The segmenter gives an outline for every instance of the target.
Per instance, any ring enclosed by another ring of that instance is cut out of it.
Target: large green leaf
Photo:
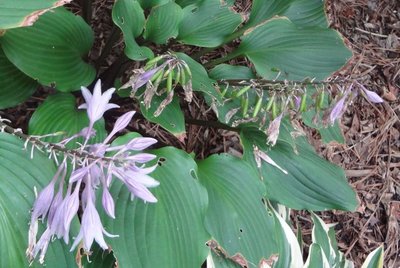
[[[56,171],[52,160],[48,160],[47,156],[35,150],[32,160],[30,157],[30,148],[24,149],[24,142],[18,138],[9,134],[0,133],[0,242],[0,267],[28,267],[29,263],[25,255],[25,251],[28,245],[28,233],[30,216],[29,212],[33,205],[35,199],[34,186],[39,191],[43,189],[50,181]],[[69,247],[59,240],[51,242],[45,258],[45,263],[47,267],[73,267],[75,262],[73,254],[69,252]],[[35,261],[32,267],[44,267]],[[73,225],[72,232],[77,231]]]
[[[344,65],[352,54],[345,46],[342,39],[336,31],[329,29],[314,27],[300,28],[287,19],[283,18],[274,18],[246,32],[239,47],[233,52],[230,57],[245,56],[253,63],[258,74],[268,79],[274,79],[277,75],[277,70],[281,71],[279,79],[303,80],[306,77],[314,78],[321,80],[325,78]]]
[[[161,185],[151,190],[159,201],[153,205],[137,199],[131,201],[129,190],[118,182],[114,182],[111,188],[112,195],[116,197],[116,217],[115,221],[104,215],[102,219],[108,231],[114,234],[118,234],[119,238],[108,239],[110,244],[121,267],[163,267],[167,268],[184,267],[200,267],[208,255],[208,250],[204,243],[210,238],[203,225],[204,217],[207,205],[207,192],[194,177],[197,167],[193,159],[187,153],[171,147],[150,151],[161,159],[160,166],[150,175],[159,181]]]
[[[183,10],[180,6],[173,2],[168,3],[160,6],[154,7],[151,11],[150,15],[148,16],[143,37],[147,39],[152,41],[157,44],[165,44],[171,38],[175,38],[178,34],[179,25],[182,19],[183,14]]]
[[[61,131],[65,132],[65,136],[49,137],[43,140],[50,142],[56,142],[79,132],[90,124],[87,115],[86,110],[78,110],[76,107],[76,101],[74,95],[67,93],[59,93],[50,96],[36,109],[29,122],[29,134],[34,135],[41,135],[55,133]],[[90,139],[88,143],[95,143],[103,141],[106,135],[104,120],[102,119],[95,123],[96,136]],[[70,147],[76,147],[73,142],[67,146]],[[83,139],[81,138],[77,140],[82,143]]]
[[[301,115],[303,121],[306,125],[315,129],[319,132],[321,136],[322,142],[326,144],[331,142],[334,141],[344,144],[345,143],[345,139],[342,132],[338,122],[337,121],[332,125],[325,126],[322,122],[316,123],[314,122],[314,118],[317,114],[318,113],[314,110],[310,110],[301,114],[303,115]],[[318,112],[320,120],[321,118],[322,120],[323,113],[321,110],[320,112]]]
[[[153,52],[148,48],[143,46],[139,46],[136,41],[135,38],[139,36],[142,32],[144,27],[145,21],[144,12],[138,1],[134,0],[116,0],[112,10],[112,18],[114,23],[120,28],[123,33],[125,45],[124,51],[127,57],[134,60],[143,60],[153,57]]]
[[[148,110],[142,101],[140,103],[141,111],[144,117],[151,122],[157,123],[158,124],[171,133],[178,137],[184,137],[185,133],[185,124],[184,115],[179,103],[179,98],[176,96],[174,96],[172,102],[166,106],[160,115],[156,117],[154,113],[157,109],[165,97],[166,96],[159,96],[155,95],[152,99],[151,106]]]
[[[226,36],[230,34],[239,26],[242,21],[241,15],[234,12],[231,8],[225,1],[205,0],[196,5],[190,5],[184,8],[184,17],[180,26],[178,40],[185,44],[194,45],[202,47],[215,47],[221,45],[224,41]]]
[[[148,9],[157,6],[165,4],[171,1],[172,0],[138,0],[138,1],[141,5],[143,9]]]
[[[7,59],[2,50],[0,45],[0,104],[0,109],[2,109],[14,106],[30,97],[35,90],[38,85],[36,81],[27,76],[19,70]]]
[[[269,19],[277,15],[288,17],[295,24],[302,26],[316,26],[327,27],[327,22],[324,10],[324,1],[318,0],[271,0],[267,1],[263,0],[254,0],[252,3],[252,7],[249,20],[245,27],[246,28],[252,27],[264,22]]]
[[[210,244],[217,243],[225,258],[242,263],[248,262],[248,267],[257,267],[262,259],[268,259],[275,254],[279,254],[279,259],[276,267],[289,267],[284,264],[290,263],[291,256],[279,251],[289,247],[285,236],[283,236],[277,239],[276,234],[277,230],[283,235],[282,229],[277,226],[280,222],[275,222],[275,217],[273,211],[267,211],[262,201],[266,190],[253,168],[247,163],[241,159],[225,154],[220,155],[213,155],[205,160],[198,162],[198,176],[200,181],[207,189],[209,197],[209,204],[206,216],[205,225],[208,231],[212,236],[214,241]],[[300,267],[295,265],[292,267]]]
[[[245,80],[252,79],[256,78],[253,72],[249,67],[243,66],[235,66],[227,64],[221,64],[216,66],[209,72],[209,76],[213,79],[217,80],[230,79],[243,79]]]
[[[294,209],[326,210],[331,209],[354,210],[358,204],[355,193],[349,185],[347,181],[343,170],[339,167],[329,162],[317,155],[311,146],[306,141],[304,137],[300,137],[296,139],[296,152],[291,144],[285,141],[279,140],[275,146],[270,149],[266,144],[267,138],[265,134],[257,129],[243,129],[241,135],[241,139],[244,149],[244,158],[256,168],[257,166],[254,154],[254,146],[265,153],[278,165],[285,170],[289,174],[286,174],[276,167],[263,161],[258,173],[266,186],[268,198],[279,203]]]
[[[8,30],[0,39],[4,52],[9,60],[23,72],[32,78],[38,80],[41,84],[49,86],[54,85],[59,91],[70,91],[79,89],[82,86],[87,86],[94,80],[96,72],[94,68],[82,60],[82,57],[87,54],[93,43],[93,33],[91,29],[80,16],[77,16],[61,7],[44,14],[39,18],[33,26]]]
[[[1,1],[0,16],[0,29],[7,29],[21,27],[26,26],[30,26],[36,21],[39,16],[52,9],[67,3],[70,1],[48,0],[38,0],[34,1],[28,0],[21,0],[15,1],[11,0]]]

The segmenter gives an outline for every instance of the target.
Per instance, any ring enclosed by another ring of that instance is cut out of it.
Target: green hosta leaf
[[[249,68],[245,66],[235,66],[227,64],[221,64],[216,66],[209,72],[209,76],[213,79],[217,80],[230,79],[243,79],[245,80],[252,79],[256,78],[252,70]]]
[[[186,7],[186,6],[194,4],[198,5],[204,0],[176,0],[174,1],[182,7]]]
[[[287,247],[285,237],[278,242],[275,235],[276,226],[275,217],[272,212],[268,212],[262,202],[265,192],[265,188],[259,179],[254,169],[244,161],[226,154],[221,155],[214,155],[202,161],[198,162],[198,176],[200,181],[207,189],[209,197],[209,204],[206,216],[205,225],[208,231],[212,236],[213,240],[210,244],[218,244],[223,252],[224,257],[235,262],[247,263],[248,267],[258,267],[257,265],[263,259],[268,259],[275,254],[279,254],[278,267],[285,267],[284,263],[288,263],[291,257],[281,253],[278,249]]]
[[[147,20],[147,21],[143,37],[157,44],[165,44],[171,38],[175,38],[178,34],[179,25],[182,19],[183,14],[183,10],[180,6],[173,2],[169,2],[169,3],[159,6],[153,8]]]
[[[108,240],[121,267],[200,267],[208,255],[208,250],[204,243],[210,238],[203,225],[204,217],[207,204],[207,193],[197,180],[193,177],[197,169],[196,164],[190,156],[184,152],[174,148],[170,147],[151,151],[163,160],[161,164],[151,176],[160,181],[160,185],[152,190],[159,202],[153,204],[145,203],[137,199],[131,201],[129,191],[118,182],[112,183],[111,194],[116,197],[116,219],[114,220],[104,215],[102,219],[107,230],[114,234],[120,234],[119,238],[114,238]]]
[[[322,210],[331,209],[354,210],[358,204],[355,193],[349,185],[342,169],[335,165],[330,163],[316,154],[312,147],[306,141],[302,136],[296,139],[296,152],[291,144],[278,139],[277,144],[270,149],[266,144],[267,137],[264,133],[256,129],[243,129],[241,135],[241,139],[244,149],[244,158],[256,168],[256,163],[253,151],[253,146],[257,146],[260,150],[264,152],[278,165],[289,174],[284,174],[281,170],[263,161],[258,174],[266,186],[268,198],[279,203],[291,208],[298,209]]]
[[[86,268],[115,268],[116,266],[116,260],[114,256],[113,252],[104,251],[99,247],[97,243],[94,243],[91,249],[91,254],[87,259],[86,255],[81,258],[82,266]]]
[[[330,231],[330,227],[321,220],[318,216],[313,213],[312,212],[312,217],[314,225],[312,232],[312,239],[313,243],[318,244],[321,248],[323,250],[324,254],[327,259],[328,263],[333,266],[335,264],[337,256],[335,250],[334,246],[336,246],[336,240],[331,241]]]
[[[231,57],[242,55],[247,57],[253,63],[258,74],[268,79],[273,79],[277,77],[277,69],[281,72],[279,78],[284,79],[301,80],[307,77],[314,78],[321,80],[325,78],[338,69],[343,66],[352,55],[349,50],[345,47],[342,39],[336,31],[330,29],[318,28],[300,28],[285,18],[274,18],[261,25],[256,27],[250,31],[246,32],[238,49],[232,53]]]
[[[24,101],[31,96],[31,95],[36,89],[38,85],[36,81],[27,76],[19,70],[7,59],[2,50],[0,45],[0,104],[0,109],[2,109],[14,106]]]
[[[171,103],[167,105],[159,116],[154,116],[154,112],[156,111],[160,104],[164,99],[166,95],[160,96],[155,95],[152,100],[150,109],[146,109],[144,103],[140,102],[141,111],[144,117],[151,122],[157,123],[165,129],[176,136],[184,138],[185,134],[185,124],[184,115],[179,103],[179,98],[175,95]]]
[[[204,93],[216,101],[221,102],[222,100],[220,93],[215,89],[214,85],[215,81],[209,78],[207,72],[203,66],[184,53],[175,53],[180,59],[185,61],[189,67],[191,71],[192,75],[192,85],[194,91],[199,91]]]
[[[28,267],[29,263],[25,255],[28,241],[28,233],[30,216],[29,212],[33,205],[35,199],[34,186],[39,191],[43,189],[50,181],[56,171],[52,160],[48,160],[47,156],[35,150],[33,159],[30,158],[30,148],[24,149],[24,142],[18,138],[9,134],[0,133],[0,225],[0,267]],[[45,258],[45,263],[46,267],[72,267],[75,265],[74,254],[69,252],[70,246],[66,245],[60,240],[56,240],[51,242]],[[44,267],[35,261],[32,267]],[[72,233],[76,235],[76,228],[71,226]]]
[[[224,41],[225,37],[232,33],[240,24],[242,21],[241,15],[234,12],[230,7],[230,5],[223,1],[208,0],[204,0],[196,5],[190,5],[184,8],[184,17],[180,26],[178,40],[185,44],[194,45],[202,47],[215,47],[221,45]]]
[[[36,109],[29,122],[29,135],[41,135],[55,133],[61,131],[65,132],[65,136],[59,136],[46,138],[45,141],[52,142],[56,142],[77,133],[83,129],[83,128],[88,126],[89,122],[87,115],[86,110],[78,110],[76,107],[76,101],[74,95],[67,93],[60,93],[50,96]],[[95,124],[96,136],[90,139],[88,143],[95,143],[103,141],[106,135],[104,120],[102,119]],[[76,147],[73,141],[68,147]],[[77,141],[82,143],[84,139],[80,138]]]
[[[153,57],[153,53],[149,48],[142,46],[142,47],[138,45],[135,39],[137,37],[142,33],[145,22],[144,12],[138,1],[134,0],[117,0],[113,6],[112,15],[113,22],[120,28],[123,33],[125,45],[124,51],[127,57],[134,60],[143,60]]]
[[[41,15],[50,10],[65,4],[70,1],[48,0],[39,0],[35,1],[27,0],[21,0],[15,1],[11,0],[1,1],[0,18],[0,29],[7,29],[27,26],[31,26],[38,18]]]
[[[93,33],[91,29],[80,16],[77,16],[61,7],[46,13],[39,18],[33,26],[8,30],[0,39],[4,52],[8,59],[20,70],[32,78],[38,80],[41,84],[49,86],[54,85],[59,91],[72,91],[88,85],[94,80],[96,72],[94,68],[82,60],[82,57],[87,54],[93,43]]]
[[[249,28],[255,26],[277,15],[288,17],[292,22],[300,26],[315,26],[328,27],[324,9],[324,1],[318,0],[272,0],[268,1],[262,0],[253,0],[249,21],[245,26],[245,28]]]
[[[367,258],[363,264],[361,268],[383,268],[384,254],[384,249],[383,245],[377,248],[368,255]]]
[[[344,144],[345,140],[338,122],[336,121],[334,125],[324,126],[322,123],[316,124],[312,121],[317,113],[315,110],[311,110],[301,114],[303,121],[306,125],[315,129],[320,133],[323,143],[328,143],[334,141]],[[320,112],[320,117],[318,118],[322,118],[324,112]]]
[[[318,244],[312,243],[314,244],[311,244],[308,258],[304,266],[304,268],[331,268],[322,248]]]
[[[148,9],[157,6],[165,4],[171,1],[172,0],[138,0],[138,1],[141,5],[143,9]]]

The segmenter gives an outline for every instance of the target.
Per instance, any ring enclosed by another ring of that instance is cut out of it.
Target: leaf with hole
[[[33,26],[7,30],[0,40],[4,52],[8,59],[20,70],[43,85],[50,86],[54,85],[56,89],[64,92],[78,90],[82,86],[87,86],[94,80],[96,73],[95,69],[81,59],[87,54],[91,47],[93,42],[93,33],[91,29],[80,16],[75,15],[62,7],[60,7],[44,14],[39,18]]]
[[[131,200],[129,191],[121,183],[114,181],[110,191],[115,198],[116,220],[111,219],[106,215],[102,215],[102,220],[107,230],[111,233],[119,235],[119,238],[108,239],[119,265],[125,267],[200,267],[208,255],[208,248],[204,245],[210,238],[203,225],[205,213],[208,202],[206,190],[201,186],[195,176],[197,168],[195,161],[183,151],[170,147],[149,151],[159,158],[160,166],[150,175],[161,183],[158,187],[151,190],[158,200],[155,204],[145,203],[138,199]]]

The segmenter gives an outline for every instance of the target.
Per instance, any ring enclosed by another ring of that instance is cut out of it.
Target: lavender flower
[[[361,84],[357,82],[358,85],[361,89],[365,96],[366,96],[368,100],[374,103],[381,103],[385,101],[379,96],[379,95],[372,91],[368,90]]]
[[[345,106],[345,101],[347,97],[347,95],[345,95],[334,105],[332,110],[331,111],[329,115],[329,119],[332,126],[335,122],[337,118],[338,119],[343,114]]]
[[[147,188],[159,186],[159,182],[148,175],[156,169],[157,165],[147,167],[143,165],[154,159],[155,155],[140,152],[158,141],[152,138],[133,138],[124,145],[112,146],[109,143],[117,133],[125,128],[131,120],[135,112],[127,112],[117,119],[113,129],[102,143],[92,144],[87,144],[88,139],[94,135],[93,124],[102,117],[103,113],[109,109],[119,106],[108,103],[115,89],[110,89],[101,95],[100,81],[98,81],[92,95],[86,88],[82,87],[82,92],[86,101],[80,108],[86,108],[89,119],[89,126],[83,129],[78,133],[60,142],[59,146],[64,146],[72,140],[83,136],[86,140],[79,150],[80,154],[86,154],[91,157],[81,159],[71,156],[73,161],[72,170],[69,180],[67,191],[63,195],[63,189],[67,168],[65,159],[50,182],[39,195],[34,205],[29,233],[29,246],[27,250],[28,257],[31,261],[40,253],[39,261],[43,262],[49,244],[53,237],[63,238],[65,243],[69,244],[69,232],[71,223],[81,205],[83,211],[80,231],[72,246],[71,251],[75,249],[82,240],[83,242],[83,250],[89,251],[94,240],[104,249],[109,248],[103,236],[116,237],[107,232],[102,225],[99,214],[95,206],[96,196],[95,191],[102,186],[102,207],[108,216],[115,219],[115,205],[114,200],[109,190],[113,175],[124,183],[133,196],[152,203],[157,202],[156,198]],[[37,243],[38,217],[47,218],[47,227]],[[104,156],[107,151],[116,152],[111,158]],[[54,197],[54,189],[58,182],[58,192]],[[81,192],[81,185],[85,186]],[[139,151],[136,155],[133,151]]]

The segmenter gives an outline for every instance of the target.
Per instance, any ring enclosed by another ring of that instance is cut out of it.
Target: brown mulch
[[[400,267],[400,231],[399,227],[400,215],[400,107],[399,99],[400,79],[400,1],[394,0],[383,0],[379,1],[365,0],[330,0],[327,5],[327,9],[331,27],[337,29],[346,39],[348,46],[354,51],[354,57],[338,74],[342,77],[350,77],[360,79],[367,88],[376,92],[387,101],[381,105],[374,105],[364,99],[360,98],[351,106],[342,118],[342,127],[346,140],[346,145],[332,144],[324,145],[319,142],[318,135],[314,135],[314,143],[322,156],[344,168],[351,184],[357,193],[360,204],[356,212],[345,212],[339,211],[325,212],[320,214],[326,223],[337,223],[336,230],[339,247],[346,257],[354,262],[356,267],[360,267],[370,251],[383,244],[385,248],[385,267]],[[305,234],[310,235],[312,227],[306,212],[301,212],[299,217],[301,226]]]

